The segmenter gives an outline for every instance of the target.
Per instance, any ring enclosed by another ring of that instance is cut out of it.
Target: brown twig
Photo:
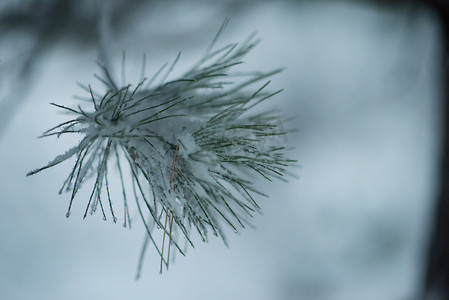
[[[163,261],[164,248],[165,244],[165,239],[167,231],[167,224],[169,217],[169,213],[171,213],[170,224],[169,241],[166,267],[168,271],[169,265],[170,254],[172,238],[173,221],[174,217],[173,212],[172,212],[167,208],[165,209],[166,213],[163,238],[162,244],[162,248],[161,252],[162,252],[161,258],[160,269],[160,273],[162,273]],[[178,156],[177,155],[179,149],[179,145],[177,145],[173,157],[170,175],[170,180],[169,182],[171,190],[174,192],[175,190],[176,168],[175,168]]]

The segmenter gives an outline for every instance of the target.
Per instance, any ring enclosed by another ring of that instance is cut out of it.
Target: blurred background
[[[449,230],[447,132],[447,5],[442,1],[255,1],[222,0],[218,1],[95,0],[1,0],[0,5],[0,294],[2,299],[227,299],[381,300],[449,299]],[[260,184],[271,198],[257,199],[264,213],[254,218],[255,229],[248,229],[239,235],[229,234],[229,250],[218,238],[189,250],[186,257],[177,256],[169,271],[159,275],[157,255],[150,250],[146,256],[142,279],[134,281],[144,231],[136,211],[132,210],[133,228],[129,230],[111,222],[103,222],[100,213],[82,220],[88,189],[78,193],[71,218],[65,219],[70,195],[57,193],[72,164],[66,163],[29,178],[24,176],[28,171],[44,164],[76,143],[79,137],[36,139],[42,132],[66,119],[49,102],[72,106],[78,104],[73,95],[86,95],[75,83],[98,85],[93,73],[99,73],[95,61],[106,58],[119,76],[122,52],[126,51],[126,69],[130,79],[138,78],[143,52],[147,59],[147,74],[153,74],[165,62],[174,60],[179,50],[183,53],[174,74],[181,74],[203,54],[225,17],[230,17],[229,26],[221,37],[220,44],[241,41],[256,29],[262,42],[247,58],[240,71],[267,71],[284,66],[286,70],[272,79],[272,90],[284,88],[284,92],[271,99],[271,104],[298,118],[284,125],[297,131],[280,142],[296,148],[289,153],[302,167],[295,171],[299,178],[286,183]]]

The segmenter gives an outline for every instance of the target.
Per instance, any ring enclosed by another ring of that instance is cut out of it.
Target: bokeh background
[[[443,151],[444,76],[442,23],[435,9],[425,1],[173,1],[1,0],[0,5],[0,299],[213,299],[396,300],[423,299],[429,247],[440,185],[440,168]],[[132,210],[133,226],[131,230],[122,228],[121,223],[103,222],[100,213],[82,220],[88,189],[81,192],[75,201],[72,217],[65,219],[70,195],[57,193],[72,164],[66,163],[28,179],[25,173],[44,164],[76,143],[78,137],[37,139],[41,132],[66,119],[49,102],[73,106],[78,102],[72,96],[85,94],[75,82],[98,85],[92,74],[98,73],[99,44],[107,45],[108,57],[118,76],[122,51],[126,51],[127,76],[132,79],[138,78],[142,56],[146,52],[148,74],[152,74],[165,62],[173,60],[180,50],[182,55],[174,75],[180,74],[203,54],[226,16],[231,19],[219,43],[239,42],[256,29],[262,42],[247,58],[240,71],[266,71],[285,66],[285,71],[272,79],[272,89],[285,88],[284,92],[272,99],[270,104],[297,118],[284,126],[298,131],[279,142],[296,148],[289,153],[302,167],[293,171],[300,177],[287,183],[259,184],[271,197],[258,200],[264,214],[254,217],[255,230],[250,228],[239,235],[229,234],[229,249],[216,237],[208,244],[196,243],[196,248],[189,250],[186,257],[177,256],[169,271],[159,275],[159,257],[150,250],[146,256],[142,279],[135,281],[138,257],[144,233],[136,211]],[[448,299],[436,293],[425,299]]]

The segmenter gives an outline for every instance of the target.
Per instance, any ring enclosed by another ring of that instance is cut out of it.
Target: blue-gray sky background
[[[24,176],[28,171],[44,164],[77,142],[77,137],[36,139],[42,132],[65,119],[49,102],[76,105],[73,95],[84,95],[75,82],[98,85],[92,75],[99,71],[95,64],[98,57],[95,45],[82,46],[62,36],[38,56],[24,85],[16,77],[21,61],[34,45],[33,36],[21,31],[4,34],[0,51],[0,103],[16,92],[22,102],[14,112],[0,111],[0,115],[11,117],[0,138],[0,294],[3,299],[222,299],[389,300],[412,299],[421,286],[430,219],[436,195],[440,142],[440,125],[442,102],[440,28],[434,12],[422,5],[376,5],[365,1],[253,1],[244,6],[236,2],[172,1],[164,4],[154,1],[140,7],[110,39],[112,63],[119,69],[122,51],[126,50],[128,78],[137,79],[143,52],[147,53],[147,72],[152,75],[164,62],[174,60],[179,50],[183,54],[174,74],[179,74],[203,54],[225,16],[231,17],[229,26],[221,38],[222,43],[240,41],[256,29],[262,42],[247,58],[240,71],[269,70],[282,66],[286,70],[272,79],[272,89],[285,88],[284,92],[272,99],[271,104],[298,118],[284,125],[299,131],[288,136],[287,145],[297,147],[289,153],[302,167],[294,171],[300,176],[289,183],[260,184],[271,198],[258,200],[264,214],[254,217],[255,229],[247,229],[240,235],[229,234],[229,249],[217,238],[189,250],[186,257],[177,256],[169,271],[160,276],[158,256],[150,250],[145,260],[143,277],[137,283],[134,278],[144,230],[134,210],[132,230],[124,229],[120,223],[104,222],[99,214],[82,220],[88,189],[78,194],[70,219],[65,217],[70,195],[57,193],[72,164],[66,163],[29,178]]]

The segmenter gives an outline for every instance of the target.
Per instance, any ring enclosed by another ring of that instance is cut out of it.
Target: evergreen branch
[[[94,213],[99,205],[106,221],[106,215],[101,196],[105,194],[113,222],[117,221],[109,177],[111,159],[115,160],[114,166],[118,171],[123,202],[123,226],[131,225],[129,200],[134,198],[134,202],[147,234],[141,251],[137,277],[140,276],[144,255],[150,240],[161,259],[161,264],[169,267],[171,245],[184,256],[185,252],[178,244],[183,240],[194,248],[191,236],[194,230],[203,241],[208,241],[209,233],[219,236],[227,246],[224,228],[230,227],[235,233],[249,224],[254,213],[261,210],[255,198],[266,195],[257,189],[253,173],[270,182],[276,179],[285,181],[291,167],[297,162],[286,157],[285,139],[290,130],[284,129],[280,117],[274,110],[260,108],[256,113],[254,107],[278,95],[282,90],[268,91],[273,76],[281,71],[239,73],[232,70],[240,68],[245,57],[258,43],[251,34],[242,44],[234,43],[215,49],[218,40],[227,24],[227,18],[202,58],[180,78],[166,81],[180,60],[180,52],[169,66],[165,63],[147,82],[145,78],[146,58],[144,54],[139,84],[134,87],[126,82],[126,55],[122,55],[121,86],[115,82],[108,68],[100,64],[101,75],[93,75],[105,86],[106,92],[95,91],[88,85],[78,84],[87,94],[92,107],[88,109],[79,106],[75,109],[52,103],[56,107],[77,115],[74,119],[59,124],[44,132],[41,137],[74,133],[84,137],[81,142],[43,167],[29,172],[29,176],[54,166],[72,157],[76,157],[74,165],[59,191],[72,191],[67,212],[69,217],[73,201],[82,185],[90,176],[94,177],[93,184],[84,214]],[[158,244],[154,234],[155,227],[163,234],[162,245]],[[126,168],[130,173],[132,193],[126,187]],[[169,235],[168,254],[164,255],[165,235]]]

